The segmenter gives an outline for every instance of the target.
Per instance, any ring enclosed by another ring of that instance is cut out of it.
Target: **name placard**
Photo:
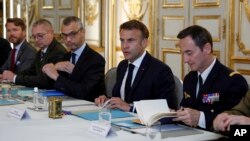
[[[30,119],[30,117],[28,113],[25,109],[21,109],[16,107],[11,107],[8,112],[7,115],[10,117],[16,118],[21,120],[24,119]]]
[[[98,122],[92,122],[88,130],[88,131],[93,133],[96,134],[106,137],[107,137],[107,136],[111,129],[111,125],[107,124],[102,124]]]

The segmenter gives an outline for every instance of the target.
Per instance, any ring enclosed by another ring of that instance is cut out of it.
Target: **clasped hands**
[[[14,78],[16,74],[11,71],[7,70],[6,70],[1,74],[0,75],[0,79],[1,83],[3,80],[7,80],[11,82],[15,81],[14,80]]]
[[[59,62],[55,64],[50,63],[43,66],[42,71],[49,77],[54,80],[56,80],[59,75],[58,71],[61,71],[66,72],[70,74],[72,74],[73,68],[74,70],[75,65],[68,61],[62,61],[64,62]]]

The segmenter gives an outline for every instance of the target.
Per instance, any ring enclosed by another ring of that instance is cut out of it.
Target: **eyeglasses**
[[[75,37],[79,32],[80,31],[83,29],[81,27],[79,30],[75,31],[73,31],[67,34],[65,33],[61,33],[61,37],[64,39],[68,39],[66,38],[69,37],[71,39]]]
[[[40,40],[44,39],[44,36],[48,33],[38,33],[37,35],[33,35],[30,37],[34,40],[37,40],[35,39]]]

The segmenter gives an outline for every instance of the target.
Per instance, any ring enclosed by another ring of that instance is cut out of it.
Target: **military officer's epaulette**
[[[235,75],[236,74],[241,74],[239,72],[235,71],[233,72],[232,72],[228,75],[231,77]]]

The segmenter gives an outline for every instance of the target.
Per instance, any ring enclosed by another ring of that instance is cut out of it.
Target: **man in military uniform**
[[[248,89],[248,85],[246,81],[243,76],[236,72],[228,68],[219,62],[213,54],[213,46],[211,34],[204,28],[197,25],[193,25],[181,31],[177,36],[180,40],[179,45],[184,58],[184,62],[190,66],[191,72],[185,76],[183,83],[184,95],[181,103],[182,109],[177,111],[177,118],[174,119],[174,121],[180,121],[187,125],[194,127],[199,126],[197,127],[203,128],[208,130],[211,129],[213,120],[217,114],[230,109],[236,105],[246,93]]]
[[[250,92],[249,90],[245,97],[241,100],[239,104],[234,107],[230,110],[222,113],[218,115],[215,119],[213,123],[213,126],[216,131],[229,131],[230,129],[230,125],[250,125]]]

